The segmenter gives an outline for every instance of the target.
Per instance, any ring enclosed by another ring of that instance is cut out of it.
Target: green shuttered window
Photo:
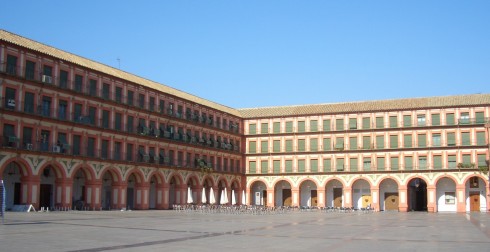
[[[370,119],[369,117],[366,117],[362,119],[362,128],[365,129],[369,129],[371,128],[371,124]]]
[[[385,158],[383,157],[377,157],[377,164],[376,166],[378,171],[386,170],[385,169]]]
[[[440,120],[440,114],[432,114],[432,118],[431,120],[432,126],[437,126],[441,125]]]
[[[273,140],[273,152],[278,153],[276,152],[280,152],[280,140]]]
[[[280,133],[280,122],[274,122],[273,125],[273,133]]]
[[[453,125],[455,124],[455,120],[454,113],[450,113],[446,114],[446,124],[449,125]]]
[[[323,131],[331,131],[331,121],[330,119],[327,119],[323,120]]]
[[[262,134],[266,134],[270,133],[268,131],[268,123],[262,123],[261,126],[261,132]]]
[[[371,137],[369,136],[363,136],[363,149],[371,149]]]
[[[397,116],[390,116],[389,118],[390,128],[394,128],[398,127]]]
[[[379,149],[384,149],[384,136],[376,136],[376,148]]]
[[[339,131],[344,130],[344,120],[342,119],[336,119],[336,130]]]
[[[391,135],[390,138],[390,148],[398,148],[398,135]]]
[[[418,147],[426,147],[427,145],[426,138],[426,134],[419,134],[418,137]]]
[[[298,121],[298,132],[305,132],[305,121]]]
[[[280,173],[280,160],[274,160],[273,163],[273,173]]]
[[[249,134],[256,134],[256,124],[249,124]]]
[[[249,164],[249,173],[251,174],[255,174],[256,172],[256,162],[254,161],[250,161]]]
[[[305,161],[304,159],[300,159],[299,161],[298,159],[298,172],[303,173],[305,172]]]
[[[357,129],[357,118],[350,118],[349,121],[349,129]]]
[[[285,129],[286,133],[292,133],[293,131],[293,122],[291,121],[287,121],[286,123],[286,127]]]
[[[349,145],[351,150],[355,150],[358,149],[357,141],[357,137],[350,137],[349,140]]]
[[[298,151],[302,152],[306,151],[305,146],[305,139],[298,139]]]
[[[311,132],[315,132],[318,131],[318,121],[316,120],[311,120],[310,123],[310,130]]]
[[[261,161],[261,173],[264,174],[268,173],[268,161]]]
[[[405,166],[405,170],[413,170],[413,157],[409,156],[405,156],[404,160]]]
[[[323,150],[326,151],[330,151],[332,149],[331,146],[331,138],[324,138],[323,141]]]
[[[356,171],[360,170],[358,168],[358,158],[350,158],[349,163],[350,161],[350,171]]]
[[[326,172],[330,172],[332,168],[331,163],[331,159],[327,159],[329,158],[323,160],[323,171]]]
[[[442,157],[440,155],[437,155],[433,156],[433,168],[436,169],[441,169],[442,167]]]
[[[286,152],[292,152],[293,150],[293,144],[292,140],[286,140]]]
[[[253,154],[256,153],[256,142],[254,141],[250,141],[249,144],[249,153]]]
[[[310,151],[318,151],[318,140],[317,138],[314,138],[310,139]]]
[[[404,147],[407,148],[412,148],[413,144],[412,143],[412,135],[404,135]]]
[[[285,163],[285,172],[287,173],[291,173],[292,171],[292,166],[293,168],[292,161],[293,160],[286,160]]]
[[[384,128],[384,118],[382,117],[376,117],[376,128]]]
[[[310,171],[313,172],[318,172],[318,160],[316,159],[311,159],[310,162]]]
[[[261,141],[261,153],[268,153],[268,141]]]
[[[477,139],[477,145],[484,145],[486,144],[485,137],[485,132],[478,132],[476,133]]]
[[[399,170],[399,158],[397,157],[391,157],[390,161],[391,165],[390,166],[391,170]]]
[[[343,158],[339,158],[337,159],[336,160],[336,170],[339,171],[344,171],[344,160]]]

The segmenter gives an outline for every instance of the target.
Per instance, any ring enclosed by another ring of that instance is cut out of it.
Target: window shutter
[[[433,168],[436,169],[441,169],[442,167],[442,159],[440,155],[435,155],[437,156],[433,156]]]
[[[331,121],[330,119],[327,119],[323,120],[323,131],[331,131]]]
[[[310,162],[310,171],[313,172],[318,172],[318,160],[316,159],[311,159]]]
[[[440,125],[440,114],[432,114],[432,122],[431,122],[433,126],[437,126]]]
[[[323,149],[324,151],[328,151],[331,150],[331,139],[329,138],[324,138],[323,141]]]

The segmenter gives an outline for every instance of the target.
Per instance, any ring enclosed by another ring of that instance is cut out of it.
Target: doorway
[[[333,191],[334,203],[334,207],[342,207],[342,188],[334,188]]]
[[[480,193],[478,192],[470,192],[470,211],[475,212],[479,212],[480,210]]]
[[[292,199],[291,194],[292,196],[291,189],[282,189],[282,196],[283,202],[283,206],[291,206],[292,204]]]
[[[315,206],[313,207],[317,206],[318,202],[317,204],[317,190],[311,190],[311,206]]]
[[[38,206],[45,208],[51,208],[52,206],[51,198],[52,194],[52,188],[53,188],[51,184],[41,184],[40,187],[40,205]]]
[[[409,210],[412,211],[427,211],[427,185],[425,181],[421,179],[415,178],[417,179],[412,179],[409,184],[409,188],[408,192],[409,198]]]

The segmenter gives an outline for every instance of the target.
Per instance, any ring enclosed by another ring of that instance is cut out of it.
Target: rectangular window
[[[417,115],[417,126],[422,127],[422,126],[426,126],[426,119],[425,115]]]
[[[337,158],[336,161],[336,170],[339,171],[344,171],[344,159],[342,158]]]
[[[369,136],[363,136],[363,149],[371,149],[371,137]]]
[[[371,127],[370,117],[364,117],[362,120],[362,128],[365,129],[370,129]]]
[[[285,129],[286,133],[292,133],[293,131],[293,122],[291,121],[287,121],[285,126],[287,127]]]
[[[448,205],[454,205],[455,203],[455,198],[456,200],[455,193],[456,192],[445,192],[445,204]]]
[[[6,69],[8,74],[12,75],[16,75],[17,73],[17,57],[11,55],[7,55],[7,67]]]
[[[108,158],[108,151],[109,141],[107,140],[102,140],[101,147],[101,158],[106,159]]]
[[[150,97],[149,104],[149,108],[147,108],[151,111],[155,111],[155,99],[154,97]],[[179,110],[183,110],[182,109],[182,108],[183,107],[179,106]],[[179,112],[182,113],[181,111]]]
[[[87,148],[86,150],[87,156],[91,157],[95,157],[95,138],[91,137],[88,137],[87,142]]]
[[[470,122],[469,112],[462,112],[460,115],[459,125],[460,124],[469,124]]]
[[[349,164],[350,171],[356,171],[360,170],[358,168],[358,158],[350,158],[349,160],[350,166]]]
[[[376,117],[376,128],[384,128],[384,118],[382,117]]]
[[[304,159],[300,159],[297,161],[298,167],[298,172],[302,173],[306,172],[305,167],[305,161]]]
[[[52,67],[47,65],[44,65],[43,68],[43,75],[47,76],[52,77]],[[46,81],[47,83],[51,83],[51,81]],[[44,83],[44,80],[43,81]]]
[[[479,124],[485,123],[484,112],[475,112],[475,115],[476,123]]]
[[[310,171],[313,172],[318,172],[318,160],[316,159],[311,159],[310,162]]]
[[[463,154],[462,157],[462,162],[464,167],[471,165],[471,155],[469,154]]]
[[[92,79],[90,79],[89,82],[89,86],[88,95],[89,95],[93,97],[97,97],[97,81]]]
[[[263,174],[267,174],[268,172],[268,161],[261,161],[261,173]]]
[[[255,154],[256,152],[256,142],[254,141],[250,141],[249,144],[249,153],[251,154]]]
[[[310,131],[313,132],[317,132],[318,130],[318,121],[316,120],[311,120],[310,123]]]
[[[94,125],[96,124],[96,107],[89,107],[89,115],[88,115],[90,122],[89,120],[89,124]]]
[[[454,155],[448,155],[448,168],[457,168],[457,163],[456,156]]]
[[[277,174],[280,173],[280,160],[273,160],[273,173]]]
[[[28,92],[26,92],[24,96],[24,112],[29,113],[34,113],[34,93]]]
[[[390,160],[391,165],[390,166],[391,170],[395,171],[398,170],[399,170],[399,158],[397,157],[391,157]]]
[[[390,116],[389,119],[390,128],[394,128],[398,127],[397,116]]]
[[[341,131],[344,130],[344,120],[342,119],[336,119],[336,129],[337,131]]]
[[[385,170],[385,158],[383,157],[377,157],[376,159],[377,163],[377,167],[376,165],[378,171],[382,171]]]
[[[274,122],[273,125],[273,133],[280,133],[280,122]]]
[[[115,130],[121,130],[122,118],[122,114],[120,113],[116,113],[115,116],[115,124],[114,126]]]
[[[425,156],[419,156],[418,165],[419,163],[419,170],[426,170],[427,168],[427,157]]]
[[[404,160],[405,166],[405,170],[413,170],[413,157],[409,156],[405,156]]]
[[[378,136],[376,136],[376,149],[384,149],[384,136],[382,135]]]
[[[349,118],[349,129],[357,129],[357,118]]]
[[[261,141],[261,153],[268,153],[268,142],[267,140],[265,141]]]
[[[122,103],[122,88],[120,87],[116,87],[115,100],[118,103]]]
[[[454,113],[449,113],[447,114],[446,115],[446,125],[454,125],[455,123],[455,118]]]
[[[314,138],[310,139],[310,151],[318,151],[318,140],[317,138]]]
[[[298,132],[305,132],[305,121],[298,121]]]
[[[108,100],[110,99],[110,85],[106,83],[103,83],[102,98]]]
[[[11,109],[15,109],[16,100],[16,89],[9,88],[7,87],[5,91],[6,91],[4,99],[4,106],[7,108]]]
[[[433,147],[437,147],[441,146],[441,134],[432,134],[432,145]]]
[[[256,172],[256,162],[254,161],[249,161],[249,173],[251,174],[255,174]]]
[[[484,145],[486,144],[485,133],[486,132],[476,132],[477,141],[477,145]]]
[[[434,155],[433,158],[433,168],[436,169],[442,169],[442,157],[439,155]]]
[[[344,138],[342,137],[338,137],[334,140],[336,140],[335,147],[336,150],[343,150],[344,148]]]
[[[23,127],[23,133],[22,138],[23,136],[23,143],[25,148],[29,150],[31,150],[33,149],[33,145],[32,136],[33,128],[27,127]]]
[[[419,134],[418,137],[418,147],[427,147],[426,138],[426,134]]]
[[[292,152],[293,150],[293,145],[292,140],[287,140],[285,141],[286,143],[286,152]]]
[[[25,74],[25,78],[29,80],[34,80],[35,76],[35,62],[33,62],[28,60],[26,61]]]
[[[256,134],[256,124],[249,124],[249,134]]]
[[[83,76],[79,75],[75,75],[75,81],[74,90],[77,92],[82,92],[83,88]]]
[[[292,171],[293,165],[292,160],[286,160],[285,163],[285,172],[288,173],[292,173]]]
[[[59,85],[62,88],[66,89],[68,86],[68,72],[63,70],[60,70]]]
[[[129,144],[128,142],[126,149],[126,161],[133,161],[133,144]]]
[[[390,148],[398,148],[398,135],[390,135]]]
[[[487,168],[488,166],[486,160],[486,155],[484,154],[479,154],[477,155],[478,167],[483,167]]]
[[[269,133],[268,128],[268,123],[262,123],[261,126],[261,133],[263,134],[267,134]]]
[[[273,152],[278,153],[276,152],[280,152],[280,140],[273,140]]]
[[[370,171],[371,169],[371,158],[369,157],[364,157],[363,160],[363,170],[366,171]]]
[[[134,117],[132,116],[127,116],[127,126],[126,124],[127,132],[129,133],[133,133],[134,131],[133,126],[134,128],[133,124],[134,126]]]
[[[143,94],[139,94],[138,104],[141,109],[145,109],[145,95]]]
[[[412,125],[412,120],[411,115],[404,115],[403,118],[403,126],[406,127],[411,127]],[[425,121],[425,116],[424,118],[424,123]]]
[[[456,144],[455,137],[455,133],[453,132],[449,132],[446,134],[447,140],[447,146],[455,146]]]
[[[404,135],[404,147],[407,148],[412,148],[413,144],[412,143],[412,135],[410,134],[406,134],[408,135]]]
[[[102,115],[102,127],[107,129],[108,127],[109,129],[109,111],[105,110],[103,110]]]
[[[349,146],[350,150],[357,150],[358,148],[357,141],[357,137],[350,137],[349,140]]]
[[[441,125],[440,120],[440,114],[432,114],[432,120],[431,118],[432,126],[437,126]]]
[[[323,150],[326,151],[330,151],[331,149],[331,138],[323,138]]]
[[[73,155],[79,155],[81,154],[80,151],[81,136],[79,135],[73,135],[73,144],[72,142],[73,147],[72,151]]]
[[[127,92],[127,105],[133,106],[134,102],[134,92],[129,90]]]
[[[330,172],[332,167],[331,164],[331,159],[327,158],[325,159],[323,159],[323,171],[326,172]]]
[[[43,96],[42,103],[42,107],[41,112],[40,110],[42,116],[49,117],[51,116],[51,97]]]
[[[122,143],[120,142],[114,142],[114,148],[113,153],[114,151],[113,155],[114,153],[113,159],[115,160],[119,160],[117,161],[121,160],[121,149]],[[160,164],[163,164],[163,156],[162,155],[162,159],[160,160],[162,163]]]
[[[471,145],[470,138],[470,133],[468,132],[462,132],[461,135],[461,143],[463,146],[467,146]]]
[[[323,120],[323,131],[331,131],[331,121],[330,119],[327,119]]]
[[[306,151],[305,146],[305,139],[298,139],[298,151],[302,152]]]

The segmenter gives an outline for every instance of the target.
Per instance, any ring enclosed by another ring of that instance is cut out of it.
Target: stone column
[[[162,197],[162,203],[161,205],[162,209],[169,209],[169,194],[170,188],[168,183],[164,182],[161,187]]]
[[[112,199],[111,204],[111,208],[114,209],[121,209],[126,207],[126,203],[127,183],[125,182],[114,182],[112,186],[112,193],[111,197]]]
[[[149,209],[149,192],[150,184],[148,183],[140,183],[135,185],[136,196],[135,209],[141,210],[145,210]]]
[[[343,207],[352,207],[352,188],[350,187],[344,187],[343,190]]]
[[[267,201],[269,201],[265,204],[268,206],[274,207],[275,205],[275,199],[274,188],[267,188]]]
[[[371,208],[375,210],[375,211],[379,211],[380,205],[379,189],[380,188],[376,186],[372,186],[371,189]]]
[[[433,185],[428,185],[427,188],[427,211],[430,212],[437,212],[436,193],[436,187]]]
[[[55,193],[56,191],[55,198],[55,206],[59,208],[66,209],[66,208],[71,209],[72,205],[73,185],[73,181],[72,179],[64,178],[59,179],[59,178],[55,180],[55,188],[56,186]]]
[[[466,204],[465,195],[466,189],[464,184],[457,184],[456,187],[456,195],[457,212],[462,213],[462,212],[466,212]]]
[[[398,189],[399,195],[399,212],[407,212],[408,210],[408,192],[407,185],[399,185]]]
[[[317,189],[317,206],[320,207],[326,207],[326,199],[325,195],[326,191],[325,187],[320,187],[318,188]]]
[[[291,191],[292,197],[292,206],[299,207],[300,205],[299,199],[300,194],[298,193],[300,193],[300,189],[299,188],[295,188],[293,189],[292,187]]]
[[[85,203],[90,209],[94,210],[98,210],[102,207],[101,203],[102,197],[102,185],[103,185],[101,180],[94,180],[92,181],[86,181],[85,184],[85,200],[84,198]]]

